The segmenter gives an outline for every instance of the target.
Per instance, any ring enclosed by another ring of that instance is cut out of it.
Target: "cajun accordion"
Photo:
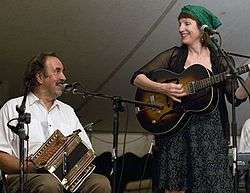
[[[96,167],[91,163],[95,157],[94,152],[83,144],[81,139],[78,135],[79,132],[76,132],[69,136],[65,136],[57,129],[44,144],[39,148],[35,154],[31,155],[30,160],[37,166],[39,170],[43,170],[47,171],[56,177],[60,182],[65,189],[71,192],[75,192],[83,182],[93,171]]]

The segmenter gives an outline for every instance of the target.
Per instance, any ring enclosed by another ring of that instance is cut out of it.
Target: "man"
[[[250,153],[250,119],[247,119],[244,124],[241,133],[241,135],[240,139],[239,148],[238,152],[243,153]],[[236,91],[236,94],[237,98],[245,98],[249,97],[248,94],[242,86]],[[246,89],[247,87],[248,92],[250,92],[250,72],[249,72],[247,77],[244,82]]]
[[[250,153],[250,119],[247,119],[244,124],[241,132],[241,135],[239,147],[239,152],[242,153]]]
[[[64,66],[55,53],[41,53],[32,59],[28,67],[24,80],[24,84],[28,92],[26,103],[26,112],[31,114],[31,122],[29,125],[29,144],[28,149],[30,155],[36,152],[41,145],[50,137],[57,128],[66,136],[72,134],[73,130],[81,129],[80,136],[83,142],[87,147],[92,149],[92,146],[86,133],[80,123],[72,107],[56,99],[63,93],[63,84],[66,79],[64,72]],[[20,106],[23,96],[9,101],[4,105],[0,111],[0,169],[4,171],[8,175],[7,180],[7,184],[8,192],[12,193],[19,192],[19,161],[18,157],[19,153],[19,143],[18,136],[11,131],[7,126],[8,121],[19,116],[16,111],[16,105]],[[29,174],[27,176],[27,181],[25,185],[25,193],[63,193],[63,188],[57,179],[52,174],[43,174],[37,173],[35,165],[29,160],[26,170]],[[92,173],[84,182],[78,191],[82,193],[107,193],[111,192],[109,181],[104,176]]]

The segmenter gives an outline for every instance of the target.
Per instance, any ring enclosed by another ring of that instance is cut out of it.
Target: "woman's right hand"
[[[134,83],[136,86],[145,90],[146,90],[159,93],[164,94],[171,98],[173,100],[178,102],[182,102],[180,98],[187,95],[187,93],[185,90],[183,85],[182,84],[168,83],[161,83],[153,81],[146,77],[146,75],[142,74],[140,74],[135,78]]]
[[[165,94],[173,100],[179,102],[181,102],[181,99],[180,98],[187,95],[187,93],[184,88],[182,84],[168,83],[160,83],[159,90],[160,88],[159,92],[163,94]]]

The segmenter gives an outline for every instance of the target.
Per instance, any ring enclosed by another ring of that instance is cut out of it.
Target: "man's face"
[[[46,58],[45,65],[45,70],[43,73],[43,80],[41,84],[41,87],[49,97],[56,98],[62,95],[63,89],[63,84],[66,79],[66,78],[63,72],[64,71],[64,67],[60,60],[57,57],[49,56]]]

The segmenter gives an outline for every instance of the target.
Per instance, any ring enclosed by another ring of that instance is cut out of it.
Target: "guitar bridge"
[[[152,94],[149,98],[150,104],[155,105],[157,105],[155,98],[154,94],[153,96]],[[153,109],[157,111],[159,113],[161,113],[161,110],[160,109],[152,108]]]
[[[154,104],[156,104],[155,97],[156,96],[152,95],[148,98],[150,99],[150,104],[156,105]]]

